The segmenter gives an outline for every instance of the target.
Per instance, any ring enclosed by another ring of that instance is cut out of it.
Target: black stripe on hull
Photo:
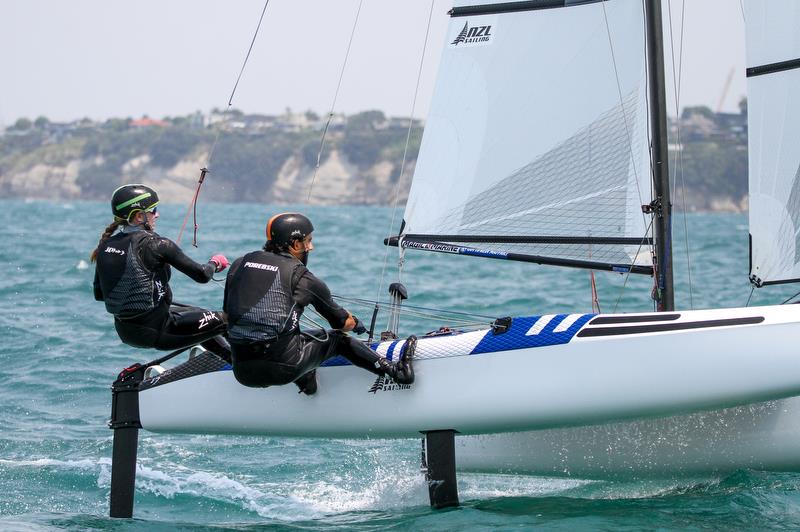
[[[680,314],[670,314],[665,313],[660,314],[633,316],[614,316],[596,317],[589,322],[589,325],[604,325],[619,324],[634,323],[655,322],[672,321],[680,318]]]
[[[522,1],[455,7],[451,9],[449,13],[451,17],[461,17],[475,15],[481,15],[528,11],[569,7],[586,4],[597,3],[607,0],[530,0],[526,1]]]
[[[800,58],[752,67],[746,69],[746,77],[753,77],[775,73],[800,68]]]
[[[762,323],[765,318],[761,316],[755,316],[753,317],[723,319],[678,323],[662,323],[647,325],[639,325],[620,327],[586,328],[580,331],[577,335],[579,337],[599,337],[661,332],[721,327],[730,326],[755,324]]]

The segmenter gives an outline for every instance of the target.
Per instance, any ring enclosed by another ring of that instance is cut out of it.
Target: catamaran
[[[444,454],[454,444],[456,465],[461,469],[589,477],[691,474],[750,468],[800,471],[800,358],[793,341],[800,337],[800,305],[675,311],[672,280],[670,191],[668,169],[660,0],[540,0],[478,3],[458,0],[453,9],[430,111],[401,229],[385,241],[404,254],[409,250],[505,260],[653,276],[658,312],[627,314],[564,313],[499,319],[482,329],[418,335],[415,384],[402,386],[378,379],[336,357],[318,370],[319,392],[307,398],[289,387],[254,389],[239,386],[226,362],[204,352],[167,371],[155,364],[137,378],[117,381],[112,425],[118,431],[143,428],[155,432],[260,434],[275,436],[403,438],[445,433]],[[746,0],[749,134],[751,281],[755,287],[800,280],[800,115],[800,5],[791,0]],[[401,352],[403,340],[390,339],[372,345],[390,360]],[[531,376],[530,386],[508,387],[509,370]],[[136,441],[120,444],[120,462]]]

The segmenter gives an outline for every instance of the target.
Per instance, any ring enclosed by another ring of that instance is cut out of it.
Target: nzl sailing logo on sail
[[[456,37],[451,43],[452,46],[467,45],[480,45],[489,44],[493,37],[493,24],[470,26],[468,20]]]

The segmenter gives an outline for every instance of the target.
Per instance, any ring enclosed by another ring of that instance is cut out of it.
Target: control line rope
[[[429,37],[430,27],[435,0],[431,0],[426,31],[421,54],[415,90],[412,102],[406,139],[401,166],[395,187],[392,214],[389,229],[390,235],[395,223],[397,210],[399,199],[400,187],[405,169],[409,144],[414,120],[414,116],[421,77],[423,70],[425,54]],[[384,259],[376,299],[379,299],[383,288],[388,261],[389,249],[387,245],[384,254]],[[398,278],[401,276],[403,260],[398,261]],[[402,257],[402,248],[398,243],[398,249]]]
[[[192,245],[197,248],[197,232],[199,227],[197,221],[197,201],[199,197],[200,190],[204,182],[206,175],[210,172],[211,162],[212,158],[220,137],[222,126],[216,129],[215,137],[210,149],[206,164],[202,169],[194,195],[188,206],[177,238],[175,243],[179,244],[188,221],[189,213],[193,212],[194,232]],[[223,116],[223,122],[233,103],[233,99],[249,59],[261,27],[270,0],[265,0],[261,14],[240,70],[230,94]]]

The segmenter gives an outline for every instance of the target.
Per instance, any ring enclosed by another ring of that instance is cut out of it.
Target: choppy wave
[[[121,345],[103,306],[92,299],[93,268],[87,257],[108,220],[106,204],[73,202],[66,223],[52,223],[53,202],[0,200],[0,260],[6,267],[0,279],[0,298],[5,304],[0,319],[0,530],[175,529],[326,529],[595,528],[733,528],[800,527],[800,475],[744,472],[725,478],[654,482],[606,482],[499,475],[462,474],[458,482],[463,506],[455,511],[434,512],[428,507],[427,488],[419,471],[419,440],[314,440],[217,436],[140,435],[135,520],[122,525],[107,518],[110,483],[111,432],[106,425],[110,409],[110,383],[121,368],[154,356]],[[402,275],[414,305],[475,312],[490,316],[590,310],[589,273],[459,257],[408,253]],[[390,208],[310,208],[317,229],[310,267],[342,295],[371,299],[397,277],[394,255],[390,255],[388,275],[381,281],[384,252],[381,239],[392,232]],[[696,308],[742,305],[750,292],[746,277],[747,233],[744,217],[732,215],[689,215],[692,233],[701,237],[692,243],[693,297]],[[198,261],[220,251],[233,258],[262,244],[263,222],[275,209],[267,206],[202,204],[199,248],[186,251]],[[603,309],[641,310],[650,308],[650,280],[612,275],[597,276]],[[197,285],[175,273],[173,285],[177,299],[219,309],[222,284]],[[182,220],[183,207],[163,205],[158,231],[174,238]],[[791,286],[756,293],[755,304],[779,301],[791,294]],[[679,299],[685,307],[689,300],[684,261],[677,256]],[[416,332],[436,328],[421,318],[404,318],[403,329]],[[367,307],[353,309],[365,317],[371,310]],[[508,385],[516,384],[511,368]]]

